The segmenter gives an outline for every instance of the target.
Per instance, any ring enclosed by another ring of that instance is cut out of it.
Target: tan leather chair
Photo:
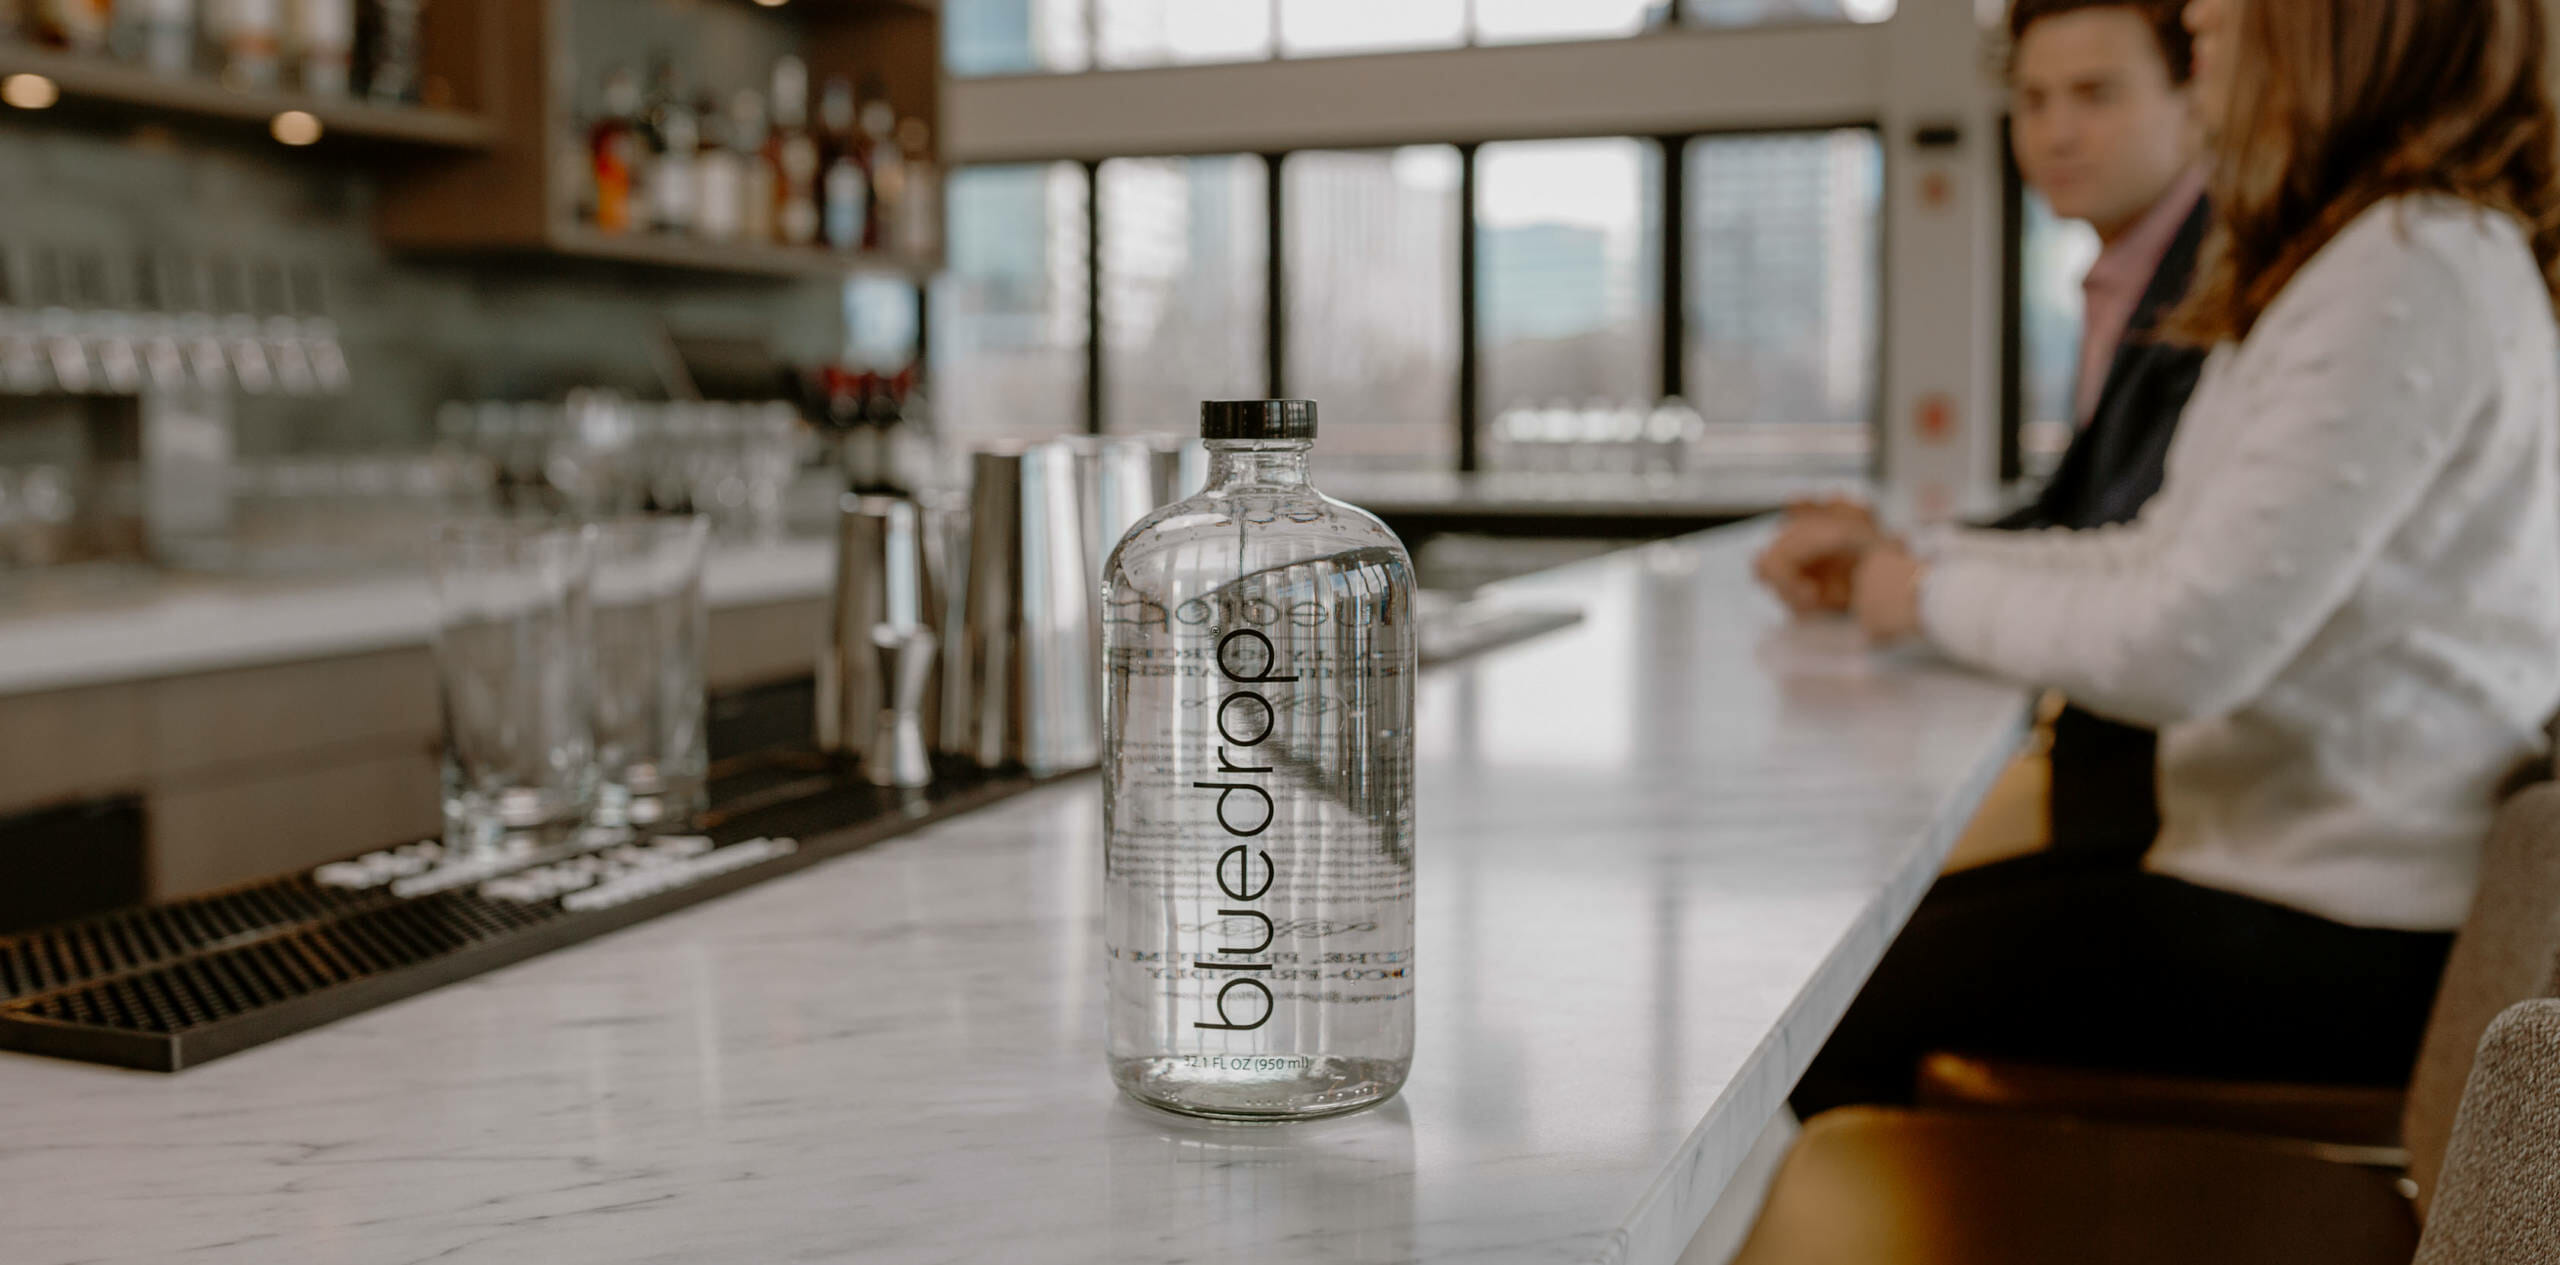
[[[2529,788],[2502,809],[2483,859],[2481,891],[2455,944],[2407,1098],[2408,1172],[2341,1160],[2331,1147],[2220,1130],[2012,1112],[1856,1108],[1826,1113],[1809,1122],[1784,1164],[1737,1265],[2219,1265],[2224,1262],[2406,1263],[2418,1243],[2419,1218],[2442,1167],[2464,1078],[2490,1021],[2510,1003],[2552,995],[2560,956],[2560,784]]]

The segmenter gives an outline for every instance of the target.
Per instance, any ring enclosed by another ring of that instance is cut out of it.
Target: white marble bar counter
[[[97,587],[35,584],[15,592],[0,591],[0,696],[424,645],[434,632],[435,610],[426,575],[411,571],[373,577],[291,580],[175,575],[148,576]],[[721,546],[705,563],[705,597],[714,609],[824,595],[833,581],[833,541],[797,538],[763,545]]]
[[[1101,1067],[1098,788],[1082,778],[613,936],[169,1077],[0,1054],[0,1258],[23,1265],[81,1262],[861,1262],[865,1263],[1672,1262],[1909,911],[2024,726],[2026,694],[1918,659],[1870,657],[1841,626],[1790,627],[1746,578],[1754,528],[1647,547],[1499,587],[1520,600],[1582,603],[1581,625],[1426,675],[1421,698],[1419,1052],[1408,1089],[1380,1110],[1277,1128],[1192,1124],[1120,1101]]]

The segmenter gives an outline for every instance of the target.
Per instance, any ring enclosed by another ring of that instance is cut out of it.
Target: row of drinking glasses
[[[237,389],[250,394],[340,394],[348,389],[351,372],[335,320],[326,314],[317,267],[287,268],[282,262],[147,251],[124,270],[113,269],[99,252],[0,251],[0,392],[16,394],[131,394],[144,390]]]
[[[484,467],[501,506],[596,517],[643,512],[698,512],[710,517],[717,534],[771,540],[784,534],[786,498],[792,479],[815,445],[797,409],[789,403],[635,402],[604,391],[573,391],[564,403],[512,402],[449,403],[438,411],[438,450],[466,456]]]
[[[414,568],[426,564],[433,526],[451,517],[487,514],[496,508],[495,493],[481,468],[443,454],[410,451],[295,455],[242,460],[229,467],[229,494],[218,558],[223,569],[290,574]]]
[[[661,830],[681,827],[706,804],[705,610],[701,581],[709,530],[700,515],[634,517],[582,524],[494,516],[446,523],[433,534],[430,571],[439,615],[434,647],[445,727],[443,770],[443,857],[447,863],[472,863],[509,851],[551,844],[582,828]]]

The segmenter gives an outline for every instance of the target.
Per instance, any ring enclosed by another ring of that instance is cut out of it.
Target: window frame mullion
[[[1659,206],[1660,238],[1656,243],[1660,266],[1656,298],[1659,339],[1658,397],[1685,397],[1685,362],[1687,281],[1685,224],[1689,165],[1686,161],[1692,134],[1665,134],[1655,138],[1661,148],[1662,174]]]
[[[1265,305],[1266,337],[1265,398],[1288,398],[1288,371],[1285,204],[1283,174],[1289,151],[1262,153],[1266,178],[1266,236]]]
[[[1100,172],[1103,160],[1091,159],[1082,161],[1087,185],[1086,214],[1087,279],[1085,380],[1083,433],[1096,436],[1104,433],[1106,384],[1104,324],[1102,316],[1103,295],[1102,202],[1100,190]]]

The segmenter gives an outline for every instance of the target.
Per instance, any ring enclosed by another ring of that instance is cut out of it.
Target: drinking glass
[[[789,404],[777,403],[742,410],[741,476],[745,482],[748,531],[756,541],[769,542],[781,539],[786,531],[785,514],[787,493],[799,465],[802,424],[796,411]]]
[[[698,515],[623,518],[599,523],[590,528],[594,559],[591,613],[594,684],[592,703],[598,783],[592,819],[597,825],[647,828],[683,825],[706,806],[707,751],[705,669],[706,617],[701,586],[709,523]]]
[[[444,839],[448,858],[464,859],[489,853],[511,832],[542,832],[582,821],[593,795],[595,769],[590,672],[587,660],[591,555],[589,535],[579,528],[518,519],[484,519],[441,524],[430,546],[430,569],[439,615],[434,647],[445,736],[443,779]]]

